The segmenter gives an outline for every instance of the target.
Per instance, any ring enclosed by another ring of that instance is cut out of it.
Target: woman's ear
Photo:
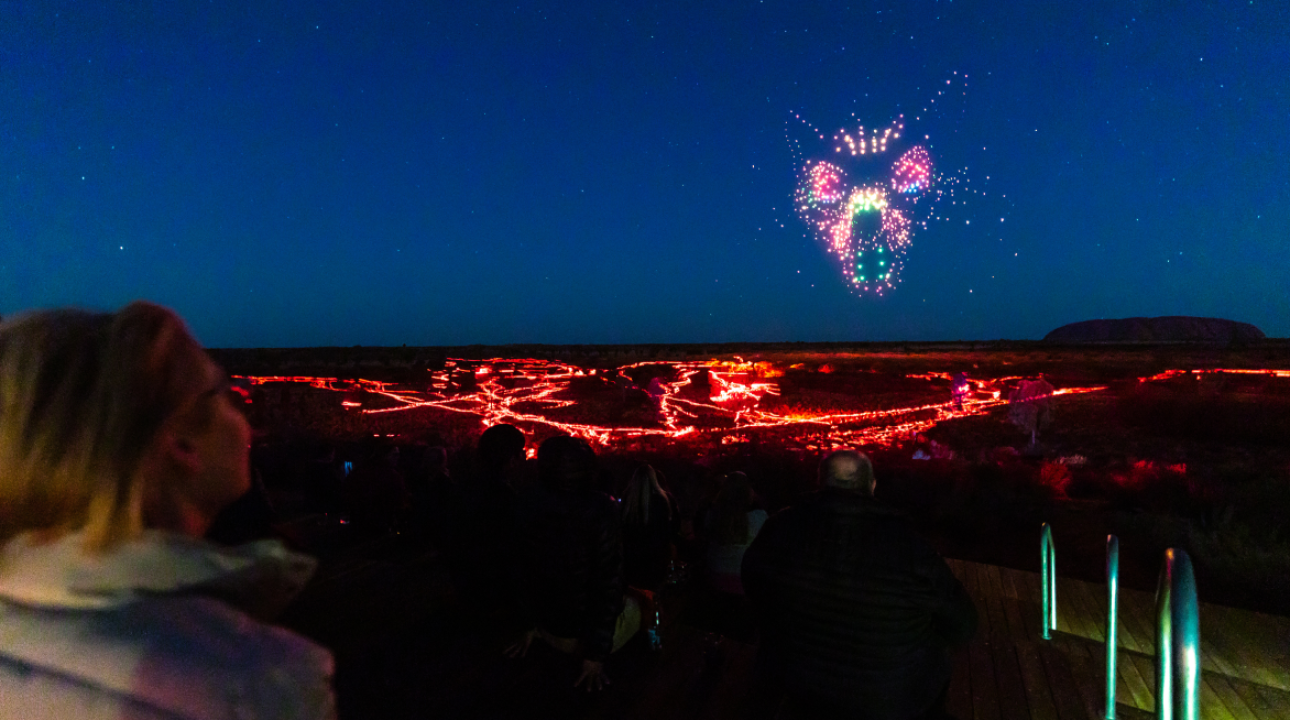
[[[182,533],[199,538],[209,525],[210,520],[192,501],[193,488],[203,475],[205,463],[197,439],[168,422],[153,438],[141,464],[143,491],[143,527]]]
[[[173,423],[167,422],[156,434],[145,458],[145,467],[153,477],[163,477],[172,476],[177,473],[183,476],[197,475],[202,469],[202,459],[196,440]]]

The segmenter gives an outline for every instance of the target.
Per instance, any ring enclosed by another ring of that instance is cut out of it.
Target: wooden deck
[[[637,640],[609,659],[605,667],[613,683],[608,691],[591,695],[569,689],[578,672],[574,661],[536,642],[525,660],[504,659],[505,634],[469,623],[442,595],[446,580],[438,563],[423,558],[413,563],[374,561],[339,574],[316,593],[311,634],[335,648],[338,662],[337,688],[343,717],[418,718],[756,718],[794,720],[800,716],[755,680],[753,667],[757,646],[696,627],[685,607],[694,598],[684,591],[665,598],[664,648],[653,653]],[[1105,587],[1064,578],[1058,580],[1058,629],[1051,641],[1040,638],[1039,575],[990,565],[950,560],[950,566],[975,600],[982,623],[971,645],[956,655],[948,709],[958,720],[1098,720],[1103,717]],[[1203,717],[1209,720],[1290,720],[1290,619],[1202,604]],[[1116,715],[1127,720],[1152,716],[1154,689],[1154,600],[1149,593],[1122,590]]]
[[[1103,717],[1105,665],[1104,628],[1107,604],[1105,586],[1058,577],[1058,628],[1051,641],[1041,639],[1039,574],[950,559],[949,564],[976,601],[982,624],[968,651],[960,654],[951,694],[951,713],[963,720],[970,718],[1096,719]],[[1290,619],[1202,603],[1200,607],[1202,666],[1201,708],[1203,718],[1219,720],[1290,720]],[[1154,712],[1154,664],[1155,604],[1151,593],[1121,589],[1118,634],[1117,715],[1130,718]]]

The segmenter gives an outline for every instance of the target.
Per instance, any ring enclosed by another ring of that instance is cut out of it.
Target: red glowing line
[[[892,443],[951,419],[981,414],[1008,402],[1003,389],[1025,378],[968,379],[972,390],[958,408],[953,401],[858,412],[780,413],[759,407],[762,398],[781,394],[778,384],[767,379],[783,375],[768,364],[743,361],[643,362],[627,365],[602,373],[548,360],[494,358],[476,361],[454,359],[445,363],[445,370],[430,373],[432,382],[426,390],[399,388],[390,382],[294,376],[238,377],[258,386],[268,383],[306,383],[312,387],[335,392],[362,392],[383,396],[397,403],[394,407],[360,409],[361,413],[374,415],[426,408],[478,416],[484,425],[511,422],[539,424],[604,445],[622,439],[638,437],[678,438],[700,434],[723,435],[723,441],[737,441],[741,431],[775,428],[799,428],[797,440],[811,447]],[[576,405],[576,400],[556,396],[568,390],[573,379],[598,376],[625,388],[636,388],[629,371],[646,368],[667,368],[672,379],[658,378],[653,395],[659,427],[604,426],[558,420],[542,413]],[[1153,382],[1190,374],[1228,373],[1290,378],[1290,370],[1209,369],[1205,370],[1170,370],[1138,380]],[[710,388],[706,402],[681,396],[700,372],[707,372]],[[454,376],[467,376],[476,384],[475,391],[450,394]],[[1058,388],[1048,397],[1104,391],[1106,386]],[[932,372],[905,376],[930,381],[952,381],[951,373]],[[352,396],[341,403],[346,409],[362,407]],[[704,421],[702,429],[686,420]]]

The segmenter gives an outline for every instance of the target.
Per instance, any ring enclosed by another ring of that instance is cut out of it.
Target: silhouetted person
[[[747,552],[743,564],[743,584],[759,613],[763,634],[758,663],[770,679],[780,681],[795,704],[816,717],[840,716],[888,720],[942,716],[951,670],[949,647],[968,642],[975,630],[978,615],[972,601],[943,560],[899,514],[873,499],[874,477],[868,457],[852,451],[838,451],[825,458],[819,469],[824,489],[770,518]]]
[[[343,481],[342,494],[355,531],[361,538],[369,539],[381,536],[393,530],[401,515],[406,502],[406,490],[404,478],[397,468],[399,452],[398,446],[374,443],[364,461],[357,465]]]
[[[715,499],[712,510],[708,517],[706,560],[710,587],[716,591],[733,595],[744,595],[744,590],[741,581],[741,566],[745,552],[760,531],[767,518],[766,510],[755,507],[754,495],[746,475],[740,471],[728,474]]]
[[[951,391],[953,403],[956,410],[963,410],[964,405],[964,401],[967,397],[970,390],[970,384],[966,373],[962,372],[956,372],[951,379]]]
[[[309,512],[338,513],[341,507],[341,488],[345,476],[342,464],[337,460],[335,446],[328,442],[321,442],[313,450],[312,455],[304,464],[301,470],[301,482],[306,508]]]
[[[585,684],[588,690],[598,690],[607,682],[602,662],[640,628],[640,608],[636,601],[625,602],[619,512],[614,499],[592,489],[597,477],[597,460],[587,442],[565,435],[544,440],[538,451],[540,487],[520,503],[518,517],[518,584],[522,617],[528,630],[506,653],[513,657],[523,656],[534,639],[540,637],[557,650],[582,657],[582,669],[574,687]]]
[[[641,465],[634,473],[627,487],[621,505],[623,522],[624,576],[628,586],[656,592],[667,579],[674,548],[673,544],[680,527],[680,513],[673,498],[661,487],[657,471],[649,465]]]
[[[513,609],[513,589],[509,585],[511,565],[515,562],[515,495],[509,483],[522,469],[525,459],[526,436],[514,425],[500,424],[488,428],[481,436],[477,446],[475,474],[467,481],[459,485],[457,505],[451,531],[453,536],[446,551],[448,564],[454,583],[467,606],[479,612],[492,613]]]

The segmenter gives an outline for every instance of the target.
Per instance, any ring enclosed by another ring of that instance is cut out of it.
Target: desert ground
[[[1106,534],[1120,537],[1124,584],[1152,590],[1164,548],[1183,547],[1195,559],[1201,600],[1290,616],[1290,355],[1290,341],[1269,340],[1237,346],[1165,345],[1056,346],[1038,342],[827,344],[257,349],[211,351],[245,391],[259,445],[333,442],[344,456],[376,438],[411,448],[443,445],[460,465],[484,426],[511,421],[530,435],[532,449],[545,437],[564,432],[589,438],[603,459],[609,492],[641,461],[662,468],[685,510],[712,476],[733,470],[747,471],[764,504],[773,512],[814,486],[814,465],[833,447],[856,447],[872,455],[879,478],[878,495],[906,512],[945,556],[1037,570],[1041,522],[1053,526],[1060,574],[1101,581]],[[1051,393],[1025,404],[1008,401],[1023,383],[1041,379],[1053,387]],[[958,372],[967,384],[956,405],[951,389]]]

